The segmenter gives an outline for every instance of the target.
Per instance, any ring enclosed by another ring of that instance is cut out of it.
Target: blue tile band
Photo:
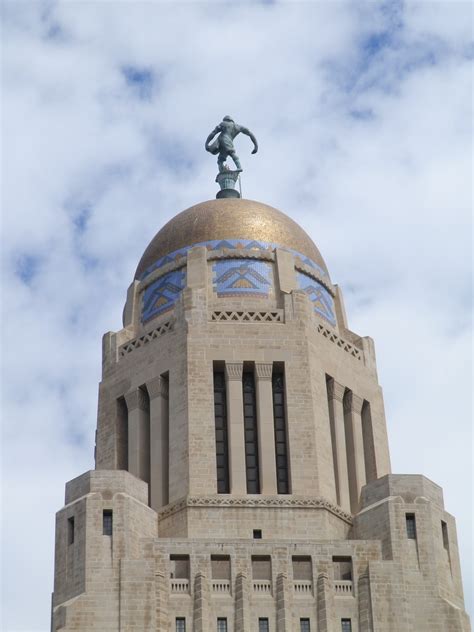
[[[214,289],[218,297],[252,296],[262,298],[267,298],[273,286],[272,275],[272,264],[262,261],[246,259],[227,259],[225,260],[217,261],[213,266],[214,277],[213,282]]]
[[[186,285],[186,275],[185,268],[171,272],[158,279],[147,287],[143,296],[142,322],[145,322],[173,308],[180,294]]]
[[[315,312],[326,320],[335,327],[336,323],[334,301],[332,297],[326,289],[320,284],[309,276],[302,272],[296,271],[298,287],[305,292],[311,301]]]

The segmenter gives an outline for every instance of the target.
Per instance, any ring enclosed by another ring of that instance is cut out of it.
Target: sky
[[[443,487],[447,511],[456,515],[467,610],[473,614],[472,531],[471,285],[472,265],[472,4],[465,2],[167,2],[3,0],[2,7],[2,245],[2,631],[49,631],[50,601],[53,586],[54,514],[64,503],[64,483],[92,467],[103,332],[120,329],[123,304],[139,258],[156,231],[180,210],[215,196],[215,158],[203,150],[204,139],[226,113],[255,132],[261,149],[252,157],[250,140],[242,136],[235,141],[243,166],[243,195],[281,209],[302,225],[322,251],[333,281],[342,287],[351,330],[375,338],[379,376],[384,392],[393,472],[423,474]]]

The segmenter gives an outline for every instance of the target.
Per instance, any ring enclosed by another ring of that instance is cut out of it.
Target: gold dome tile
[[[161,258],[183,248],[208,241],[238,239],[259,241],[286,247],[304,255],[312,260],[328,274],[326,265],[318,249],[303,229],[289,217],[280,211],[263,203],[244,199],[216,199],[200,203],[180,213],[173,218],[156,234],[145,251],[137,267],[135,278],[140,278],[147,269]]]

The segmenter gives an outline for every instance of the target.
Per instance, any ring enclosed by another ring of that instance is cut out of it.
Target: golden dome
[[[318,249],[303,229],[295,222],[279,210],[259,202],[243,199],[224,198],[206,201],[191,207],[175,216],[156,234],[145,251],[137,267],[135,278],[141,278],[144,272],[159,259],[180,249],[205,242],[237,239],[258,241],[285,247],[309,258],[328,274],[326,265]]]

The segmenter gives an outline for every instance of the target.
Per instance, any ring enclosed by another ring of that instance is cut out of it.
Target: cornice
[[[352,525],[352,516],[333,503],[324,498],[318,497],[284,496],[244,496],[222,495],[212,495],[208,496],[189,496],[167,506],[158,512],[160,521],[186,508],[195,507],[212,507],[221,508],[225,507],[236,508],[258,508],[279,509],[283,508],[300,509],[323,509],[327,510],[347,523]]]

